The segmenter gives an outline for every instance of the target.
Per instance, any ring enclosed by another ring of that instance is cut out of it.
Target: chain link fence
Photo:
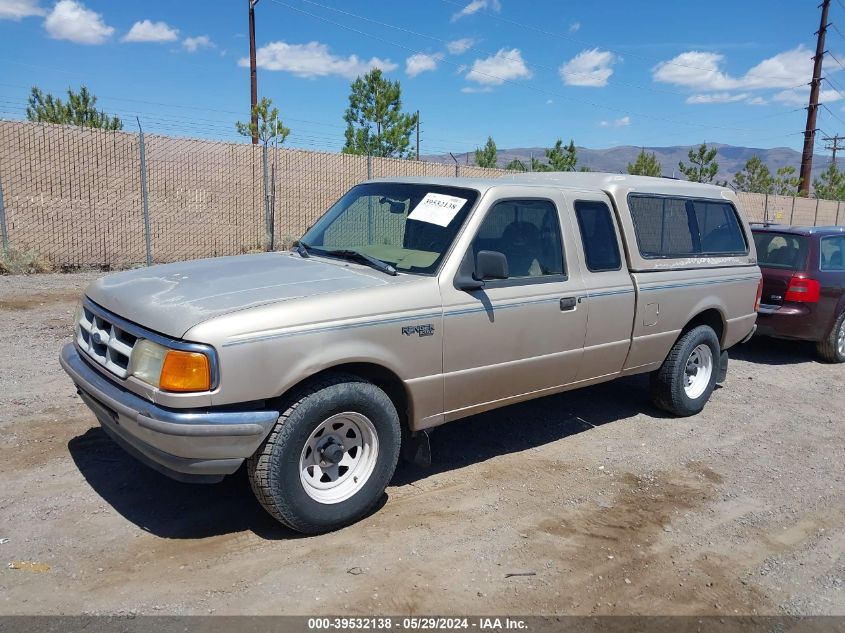
[[[0,120],[0,236],[3,248],[36,252],[60,268],[92,267],[123,268],[151,261],[157,263],[258,251],[270,246],[285,249],[350,187],[370,177],[416,176],[454,177],[456,165],[331,153],[223,142]],[[837,224],[845,220],[836,201],[740,193],[739,197],[749,220],[806,225]],[[460,164],[456,170],[461,177],[497,177],[509,172]]]

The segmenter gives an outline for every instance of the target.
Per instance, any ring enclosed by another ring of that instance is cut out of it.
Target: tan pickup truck
[[[392,476],[400,453],[426,460],[427,429],[497,407],[648,371],[656,404],[681,417],[699,412],[727,371],[727,349],[753,334],[761,279],[751,235],[730,190],[667,179],[589,173],[523,174],[496,180],[456,179],[393,179],[368,181],[352,188],[289,251],[192,261],[124,272],[101,278],[87,289],[75,320],[75,340],[62,350],[61,363],[109,436],[140,460],[177,479],[212,483],[246,465],[254,492],[270,514],[295,530],[315,534],[358,520],[375,506]]]

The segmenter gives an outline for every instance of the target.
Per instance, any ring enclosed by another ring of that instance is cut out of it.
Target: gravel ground
[[[334,534],[304,538],[276,525],[254,500],[242,472],[213,487],[176,484],[130,459],[103,434],[57,363],[59,348],[70,338],[74,302],[95,273],[0,278],[0,562],[0,614],[376,614],[845,614],[845,368],[816,362],[811,346],[761,339],[734,350],[728,379],[702,414],[682,420],[666,417],[648,403],[645,377],[633,377],[500,410],[443,427],[432,436],[434,463],[428,470],[401,464],[382,506],[366,520]]]

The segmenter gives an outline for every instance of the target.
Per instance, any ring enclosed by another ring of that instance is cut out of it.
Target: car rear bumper
[[[799,304],[777,306],[764,304],[760,306],[757,322],[757,334],[767,336],[799,340],[816,341],[820,340],[821,336],[820,330],[808,308]]]
[[[102,427],[122,448],[147,465],[172,478],[182,481],[208,483],[217,481],[237,470],[246,458],[253,454],[278,419],[278,412],[271,410],[235,410],[227,409],[187,410],[183,411],[161,407],[142,398],[107,379],[83,359],[73,344],[66,344],[60,353],[60,364],[73,380],[83,401],[93,411]]]

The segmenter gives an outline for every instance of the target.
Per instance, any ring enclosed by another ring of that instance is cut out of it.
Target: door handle
[[[565,297],[560,299],[560,311],[570,311],[576,309],[577,301],[576,297]]]

